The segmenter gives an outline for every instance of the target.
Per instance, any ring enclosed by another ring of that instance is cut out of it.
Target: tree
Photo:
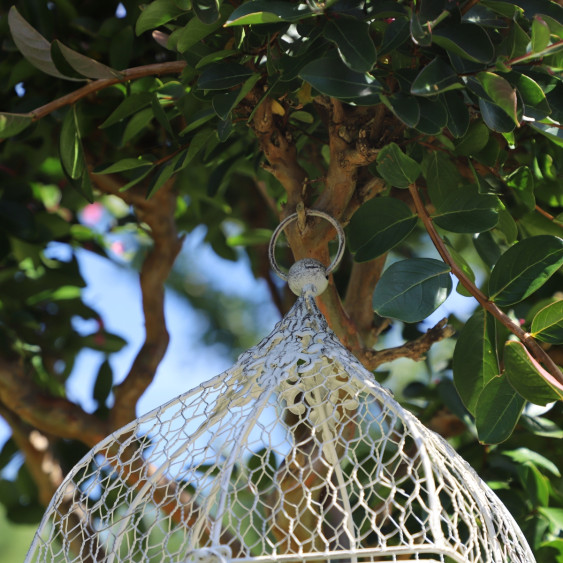
[[[19,450],[25,458],[16,486],[2,480],[3,502],[13,520],[37,519],[64,474],[86,449],[135,417],[135,405],[152,380],[169,341],[163,309],[164,288],[182,244],[182,233],[206,225],[206,239],[220,257],[236,260],[234,247],[243,246],[256,276],[266,279],[280,313],[287,311],[291,297],[272,280],[265,243],[279,220],[296,211],[300,220],[287,232],[293,258],[313,257],[327,263],[333,232],[325,223],[305,216],[305,209],[323,210],[346,226],[350,253],[318,303],[340,339],[371,371],[398,358],[425,359],[433,343],[455,337],[454,355],[433,375],[399,390],[404,401],[427,424],[452,442],[485,479],[491,480],[520,523],[540,561],[563,560],[563,485],[556,461],[563,459],[560,400],[563,396],[563,301],[561,297],[562,234],[563,8],[550,0],[377,2],[369,0],[286,1],[154,0],[145,6],[133,0],[115,4],[21,1],[2,18],[3,49],[2,154],[0,200],[0,413],[13,429],[0,457],[3,466]],[[53,241],[107,255],[104,237],[78,219],[85,206],[102,204],[115,214],[115,225],[131,227],[152,240],[149,252],[138,257],[147,337],[128,373],[114,376],[105,361],[93,391],[99,409],[89,414],[65,396],[65,383],[79,350],[88,346],[110,355],[124,342],[104,329],[103,320],[80,300],[83,283],[75,256],[68,262],[46,257],[45,248]],[[453,292],[452,274],[459,294],[475,298],[477,307],[469,320],[453,317],[422,333],[419,325]],[[82,336],[71,325],[73,316],[98,320],[97,334]],[[381,348],[388,326],[402,326],[403,345]],[[237,235],[225,234],[226,222],[238,224]]]

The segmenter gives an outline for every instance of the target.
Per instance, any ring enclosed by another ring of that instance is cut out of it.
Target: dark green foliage
[[[433,226],[453,261],[500,310],[539,341],[560,365],[562,348],[563,178],[563,7],[548,0],[449,2],[442,0],[416,2],[348,1],[335,2],[182,0],[124,1],[125,15],[116,18],[115,4],[21,1],[9,11],[0,28],[2,34],[0,147],[0,357],[21,360],[39,386],[55,397],[65,397],[65,384],[80,350],[89,346],[108,356],[125,345],[121,338],[106,331],[98,314],[81,301],[82,279],[74,255],[68,262],[46,257],[45,250],[52,241],[106,255],[106,237],[78,221],[86,200],[112,204],[97,191],[91,177],[117,178],[122,192],[135,188],[152,197],[173,178],[177,196],[176,224],[182,232],[204,226],[206,239],[218,256],[233,261],[241,245],[256,276],[269,278],[264,265],[264,245],[286,200],[282,174],[270,175],[264,144],[292,146],[307,177],[302,191],[310,208],[322,201],[333,155],[344,169],[352,156],[365,159],[354,170],[350,217],[342,208],[352,254],[335,277],[339,290],[345,286],[351,264],[391,255],[372,296],[375,313],[411,324],[424,320],[452,291],[451,267],[434,256],[410,195],[419,193]],[[437,366],[428,360],[433,375],[404,389],[404,400],[430,426],[446,409],[466,425],[452,443],[497,490],[522,527],[541,563],[550,563],[563,557],[563,486],[557,466],[563,457],[561,412],[561,384],[489,311],[479,307],[467,321],[449,319],[457,329],[455,351]],[[169,282],[205,314],[213,328],[201,339],[240,351],[253,342],[253,330],[242,330],[246,300],[226,298],[175,271]],[[0,481],[7,517],[24,522],[38,517],[37,495],[23,469],[16,486]],[[174,64],[181,70],[148,72],[137,79],[113,84],[40,115],[34,111],[96,79],[118,82],[125,68]],[[106,360],[100,366],[92,393],[100,417],[106,416],[117,375]],[[267,106],[275,132],[264,141],[254,117]],[[128,211],[114,214],[112,229],[138,229],[136,217]],[[83,336],[73,328],[72,317],[95,320],[99,330]],[[343,102],[344,122],[332,124],[329,97]],[[270,459],[271,472],[252,475],[260,489],[270,486],[276,462]],[[15,457],[14,441],[7,442],[0,454],[2,468]],[[72,445],[66,442],[60,453],[65,463],[74,462]],[[413,324],[402,333],[408,341],[421,334]],[[363,188],[375,181],[381,187],[375,197]],[[335,133],[346,149],[334,155]],[[526,402],[547,405],[538,416]],[[415,375],[389,382],[399,388]],[[13,92],[17,84],[26,91],[21,97]],[[478,441],[494,444],[484,451]],[[259,457],[248,460],[250,472]],[[471,294],[458,284],[458,293]]]

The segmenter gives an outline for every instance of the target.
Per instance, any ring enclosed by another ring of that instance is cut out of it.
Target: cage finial
[[[321,211],[309,209],[305,209],[305,216],[317,216],[326,220],[336,229],[338,240],[338,247],[335,257],[327,268],[318,259],[306,258],[294,263],[287,274],[280,269],[275,257],[275,246],[280,235],[287,225],[299,219],[299,213],[291,214],[279,224],[272,235],[269,246],[268,253],[271,267],[282,280],[287,281],[292,292],[299,296],[304,292],[314,296],[320,295],[328,285],[328,277],[341,261],[345,247],[345,237],[344,232],[339,222],[329,215]]]

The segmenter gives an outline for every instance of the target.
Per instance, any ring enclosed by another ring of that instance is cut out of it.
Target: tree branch
[[[386,254],[373,260],[360,263],[354,262],[351,272],[344,301],[344,306],[351,320],[357,328],[361,336],[364,348],[370,348],[375,344],[375,340],[373,332],[373,326],[374,314],[372,306],[372,293],[381,275],[386,259]]]
[[[445,263],[449,265],[453,274],[457,277],[460,282],[477,300],[481,305],[485,309],[522,341],[535,358],[561,383],[563,383],[563,375],[551,358],[541,347],[531,335],[526,332],[507,315],[481,291],[474,284],[454,261],[434,226],[431,218],[427,212],[421,199],[416,184],[411,184],[409,188],[418,215],[421,219],[434,245]]]
[[[65,398],[51,396],[42,389],[27,375],[21,362],[17,361],[8,362],[0,357],[0,402],[24,421],[30,424],[42,432],[55,435],[64,438],[79,440],[91,446],[95,445],[109,433],[110,429],[108,425],[97,417],[87,413],[79,406]]]
[[[449,325],[447,325],[447,319],[444,318],[438,323],[423,335],[416,339],[399,346],[378,351],[374,350],[366,350],[362,359],[362,363],[371,370],[375,369],[380,365],[401,358],[408,358],[415,361],[419,361],[425,358],[426,354],[433,344],[454,335],[455,330]]]
[[[57,110],[68,105],[72,105],[79,100],[89,95],[114,85],[147,76],[155,76],[169,74],[178,74],[182,72],[186,66],[186,61],[173,61],[130,68],[120,71],[120,76],[115,78],[95,80],[80,88],[68,94],[50,102],[30,112],[33,121],[37,121]]]
[[[173,180],[169,181],[148,200],[141,193],[133,191],[119,192],[120,183],[109,175],[99,175],[92,178],[96,185],[102,192],[115,195],[134,206],[139,220],[150,227],[150,233],[153,240],[153,246],[143,263],[140,273],[143,313],[145,321],[145,340],[123,382],[114,388],[115,402],[110,414],[112,428],[119,428],[135,418],[137,401],[152,382],[157,369],[166,351],[169,341],[164,312],[164,286],[182,245],[183,238],[178,236],[174,216],[176,205],[176,195],[173,189]]]
[[[276,124],[272,108],[272,101],[268,97],[260,103],[257,91],[253,97],[252,102],[260,104],[255,113],[251,125],[260,144],[261,148],[269,163],[266,168],[282,185],[287,193],[287,214],[292,213],[303,198],[303,192],[307,175],[303,167],[298,163],[296,147],[288,131],[282,131]]]

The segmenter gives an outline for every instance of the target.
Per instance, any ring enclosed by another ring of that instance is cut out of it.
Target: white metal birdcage
[[[127,425],[102,441],[71,471],[55,495],[34,538],[26,561],[104,562],[121,561],[164,562],[368,562],[403,561],[531,563],[535,560],[517,524],[498,498],[446,441],[426,428],[387,392],[338,340],[315,304],[314,296],[326,287],[326,271],[318,262],[298,262],[290,272],[290,284],[302,295],[269,336],[242,355],[231,369]],[[344,239],[340,229],[340,251]]]

